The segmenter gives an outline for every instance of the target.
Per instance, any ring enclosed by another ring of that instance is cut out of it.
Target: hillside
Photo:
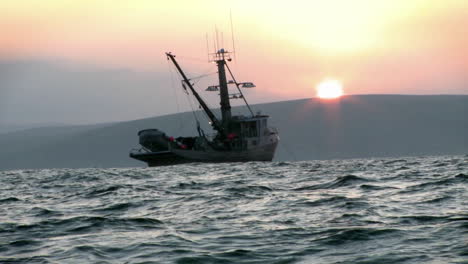
[[[270,125],[277,127],[280,133],[281,140],[275,160],[306,160],[425,155],[456,154],[468,154],[468,96],[464,95],[411,96],[405,95],[357,95],[344,97],[334,101],[324,101],[317,99],[307,99],[272,103],[253,106],[271,117]],[[183,113],[145,119],[101,125],[46,127],[14,132],[0,135],[0,169],[34,168],[85,167],[109,167],[146,166],[143,163],[130,159],[127,152],[138,144],[137,131],[147,128],[158,128],[173,136],[195,134],[193,113]]]

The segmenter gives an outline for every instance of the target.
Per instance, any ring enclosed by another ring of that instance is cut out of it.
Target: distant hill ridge
[[[468,95],[354,95],[345,96],[338,100],[305,99],[254,105],[254,109],[258,109],[271,116],[270,125],[277,127],[280,133],[281,140],[275,160],[302,160],[355,158],[457,154],[468,154]],[[84,167],[111,167],[146,166],[127,157],[130,149],[138,145],[137,131],[147,128],[158,128],[170,135],[195,135],[195,123],[191,112],[182,113],[117,123],[80,126],[67,126],[39,128],[0,134],[0,169]],[[234,113],[242,108],[233,108]],[[208,129],[206,122],[201,123]]]

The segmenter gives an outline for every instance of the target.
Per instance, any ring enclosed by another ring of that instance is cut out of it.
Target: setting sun
[[[323,81],[317,85],[317,96],[320,98],[327,98],[325,99],[337,98],[343,95],[343,91],[342,86],[340,82],[336,80],[325,80]]]

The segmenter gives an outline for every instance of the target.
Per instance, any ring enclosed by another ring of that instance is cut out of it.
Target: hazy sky
[[[327,78],[341,80],[346,94],[374,94],[378,93],[403,94],[468,94],[468,0],[376,0],[238,1],[78,0],[0,0],[0,124],[41,122],[83,123],[124,120],[146,117],[188,109],[188,105],[177,80],[173,80],[164,52],[173,51],[190,76],[216,72],[214,65],[206,62],[206,33],[212,50],[215,26],[219,30],[218,39],[228,49],[232,49],[229,13],[233,16],[237,59],[232,66],[239,80],[256,82],[257,88],[246,92],[251,103],[313,97],[317,83]],[[213,106],[217,106],[215,96],[202,93]],[[203,90],[211,81],[201,80],[199,89]]]

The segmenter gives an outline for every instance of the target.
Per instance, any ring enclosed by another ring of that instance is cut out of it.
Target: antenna
[[[219,44],[218,31],[217,26],[215,26],[216,40],[216,51],[215,51],[216,53],[219,49]]]
[[[216,42],[215,35],[213,32],[213,44],[214,52],[215,54],[217,50],[216,49]]]
[[[231,31],[232,43],[234,58],[237,63],[237,60],[235,48],[234,32],[233,28],[232,11],[230,8],[230,19]]]
[[[206,44],[207,58],[209,63],[210,58],[209,57],[209,48],[208,37],[208,33],[206,33]]]

